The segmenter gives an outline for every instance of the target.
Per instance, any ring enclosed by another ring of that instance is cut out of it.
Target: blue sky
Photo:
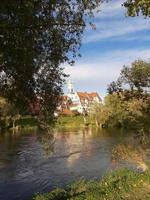
[[[88,92],[97,91],[103,98],[106,94],[107,85],[118,77],[121,69],[123,65],[128,65],[136,59],[142,59],[150,61],[150,19],[146,19],[142,16],[138,17],[126,17],[126,9],[121,5],[125,0],[114,0],[110,2],[102,4],[99,9],[101,11],[95,14],[95,18],[93,20],[94,24],[96,24],[96,30],[91,30],[93,29],[88,25],[82,39],[82,46],[80,51],[83,57],[77,59],[74,66],[65,66],[65,72],[70,75],[70,79],[73,81],[76,91],[86,91]],[[66,85],[63,90],[66,91]]]

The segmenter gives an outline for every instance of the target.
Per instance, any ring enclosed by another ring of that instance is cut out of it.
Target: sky
[[[65,72],[71,76],[69,78],[73,83],[76,91],[85,91],[90,92],[97,91],[102,98],[107,94],[107,86],[110,82],[115,81],[118,77],[123,66],[126,65],[130,66],[133,61],[137,59],[143,59],[150,62],[150,19],[146,19],[142,16],[136,17],[126,17],[126,9],[122,6],[123,0],[113,0],[108,3],[104,3],[99,7],[100,12],[96,13],[93,22],[96,26],[96,30],[94,30],[88,25],[83,35],[82,42],[82,46],[80,50],[82,57],[76,59],[76,62],[74,66],[65,65]],[[66,92],[66,84],[63,91]]]

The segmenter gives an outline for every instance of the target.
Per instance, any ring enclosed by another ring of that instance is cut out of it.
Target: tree
[[[0,128],[12,127],[14,129],[16,126],[16,119],[17,121],[20,117],[19,113],[18,112],[17,108],[13,107],[10,103],[9,104],[7,100],[1,97],[0,98]]]
[[[128,111],[127,102],[125,102],[123,96],[120,94],[114,93],[112,94],[108,94],[105,98],[105,105],[109,111],[110,112],[110,116],[108,121],[108,125],[111,126],[126,126],[126,121],[128,117]]]
[[[146,17],[150,17],[150,0],[128,0],[123,4],[127,9],[127,14],[130,16],[134,17],[139,15],[140,13]]]
[[[122,70],[121,69],[120,79],[122,83],[122,84],[126,85],[127,84],[130,88],[131,90],[136,89],[140,92],[141,91],[144,89],[147,90],[148,87],[150,87],[150,62],[148,62],[141,60],[136,60],[131,64],[131,68],[127,66],[124,66]]]
[[[7,114],[8,107],[5,99],[0,97],[0,129],[5,126],[5,122],[4,118],[6,118]]]
[[[94,120],[97,127],[102,127],[103,125],[107,125],[107,123],[111,114],[109,109],[104,105],[102,103],[100,104],[95,102],[91,108],[90,113],[90,117]]]
[[[133,92],[131,93],[136,93],[136,91],[139,93],[143,93],[143,91],[148,91],[148,89],[150,86],[150,62],[148,62],[141,60],[135,60],[131,65],[131,67],[125,66],[123,66],[123,68],[117,81],[116,82],[114,81],[109,85],[108,86],[108,91],[110,94],[118,92],[119,93],[123,91],[126,92],[129,90]]]
[[[7,99],[18,108],[20,113],[26,109],[30,112],[29,105],[35,102],[37,97],[40,98],[41,105],[41,111],[40,116],[48,118],[52,120],[52,117],[58,103],[59,98],[58,97],[62,92],[62,85],[64,81],[65,75],[61,66],[65,62],[72,64],[75,58],[78,54],[78,49],[80,48],[81,40],[81,36],[85,28],[89,15],[92,16],[92,11],[99,6],[102,0],[88,0],[76,1],[65,0],[61,1],[57,0],[49,1],[51,0],[5,0],[0,3],[0,16],[1,20],[0,25],[0,44],[1,48],[0,55],[0,95]]]
[[[107,90],[109,94],[113,94],[114,92],[119,93],[122,91],[121,84],[121,83],[118,79],[116,82],[114,81],[109,84]]]
[[[148,127],[150,118],[150,96],[149,92],[150,84],[150,62],[148,62],[141,60],[135,60],[131,65],[131,67],[125,66],[123,68],[117,81],[112,83],[108,86],[108,90],[109,94],[106,98],[105,101],[105,105],[110,109],[112,114],[110,119],[110,124],[115,125],[119,124],[126,127],[131,126],[135,128],[135,127],[140,129],[141,128],[150,129],[146,127]],[[119,83],[119,88],[118,85],[118,81]]]
[[[64,81],[65,75],[61,66],[65,62],[72,64],[78,54],[81,43],[81,37],[86,25],[89,20],[89,16],[93,16],[93,10],[99,6],[104,0],[73,0],[75,1],[67,0],[6,0],[0,3],[0,16],[1,20],[0,25],[0,44],[1,48],[0,55],[0,96],[2,96],[17,107],[20,113],[24,112],[24,109],[30,111],[29,105],[34,103],[37,97],[40,98],[41,105],[41,111],[40,116],[49,118],[52,122],[52,117],[58,103],[59,98],[58,97],[62,92],[62,85]],[[128,8],[128,13],[131,17],[134,10],[138,11],[141,10],[144,15],[149,16],[149,0],[134,1],[130,0],[123,4]]]

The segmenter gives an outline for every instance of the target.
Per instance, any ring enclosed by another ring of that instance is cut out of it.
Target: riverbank
[[[36,117],[28,116],[24,116],[20,118],[21,119],[16,120],[16,124],[14,125],[16,125],[14,130],[20,130],[24,129],[27,130],[38,129],[39,125],[38,119]],[[12,129],[14,128],[9,128]]]
[[[121,149],[116,147],[121,144],[133,145],[133,149],[139,146],[137,143],[134,145],[129,134],[125,134],[119,129],[110,129],[82,128],[69,129],[61,129],[54,131],[54,138],[48,132],[42,133],[39,130],[35,131],[22,130],[13,135],[11,131],[0,134],[0,199],[11,200],[30,200],[36,192],[48,192],[57,187],[65,188],[80,177],[84,177],[88,180],[92,179],[95,177],[102,177],[107,173],[109,169],[116,168],[120,166],[126,167],[128,163],[124,162],[124,153],[135,156],[136,152],[131,153],[130,151],[121,148],[123,151],[118,160],[115,159]],[[140,166],[139,171],[143,171]],[[136,165],[129,164],[131,167]],[[116,153],[113,150],[118,150]],[[115,154],[112,156],[112,152]]]
[[[95,126],[94,122],[91,122],[93,121],[89,118],[91,117],[86,116],[86,125],[84,122],[83,116],[79,115],[77,116],[60,116],[57,120],[55,126],[57,128],[73,128],[77,127],[79,128],[87,126]]]
[[[83,116],[78,115],[80,116],[61,116],[57,118],[55,123],[54,124],[54,128],[81,128],[87,126],[92,126],[94,127],[95,125],[87,115],[86,120],[86,125],[84,122]],[[39,127],[39,123],[37,118],[36,117],[28,116],[24,116],[17,120],[16,121],[16,125],[15,129],[34,129]]]
[[[54,125],[53,123],[53,127],[58,129],[67,128],[77,128],[92,127],[96,127],[96,124],[94,120],[88,116],[86,116],[86,124],[82,115],[78,115],[76,116],[60,116],[57,118],[56,119]],[[25,129],[25,130],[32,129],[38,129],[40,126],[39,122],[37,117],[29,116],[22,116],[20,119],[16,120],[15,125],[15,126],[14,130],[18,130]],[[121,127],[127,130],[134,130],[134,129],[130,127],[125,127],[127,128]],[[6,127],[3,129],[14,129],[11,127]],[[148,124],[146,130],[150,130]],[[114,128],[116,127],[110,126],[107,127]],[[147,134],[150,131],[146,131]],[[120,126],[119,128],[121,128]]]
[[[76,182],[67,188],[65,189],[56,189],[48,193],[44,194],[39,194],[34,197],[33,200],[70,200],[107,200],[105,199],[110,200],[114,199],[118,200],[122,199],[131,200],[148,200],[150,195],[150,171],[149,171],[142,173],[137,172],[126,169],[122,169],[115,172],[113,172],[107,175],[100,181],[89,181],[81,180],[77,182]]]

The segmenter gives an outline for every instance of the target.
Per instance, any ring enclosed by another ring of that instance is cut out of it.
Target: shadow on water
[[[75,180],[81,177],[88,179],[97,179],[103,176],[105,173],[113,168],[111,154],[113,148],[118,144],[125,140],[126,135],[123,130],[109,129],[84,128],[82,129],[65,129],[55,130],[51,134],[36,132],[38,131],[23,131],[13,134],[10,132],[0,134],[0,199],[10,200],[25,200],[37,192],[42,192],[49,191],[56,187],[64,187]]]

